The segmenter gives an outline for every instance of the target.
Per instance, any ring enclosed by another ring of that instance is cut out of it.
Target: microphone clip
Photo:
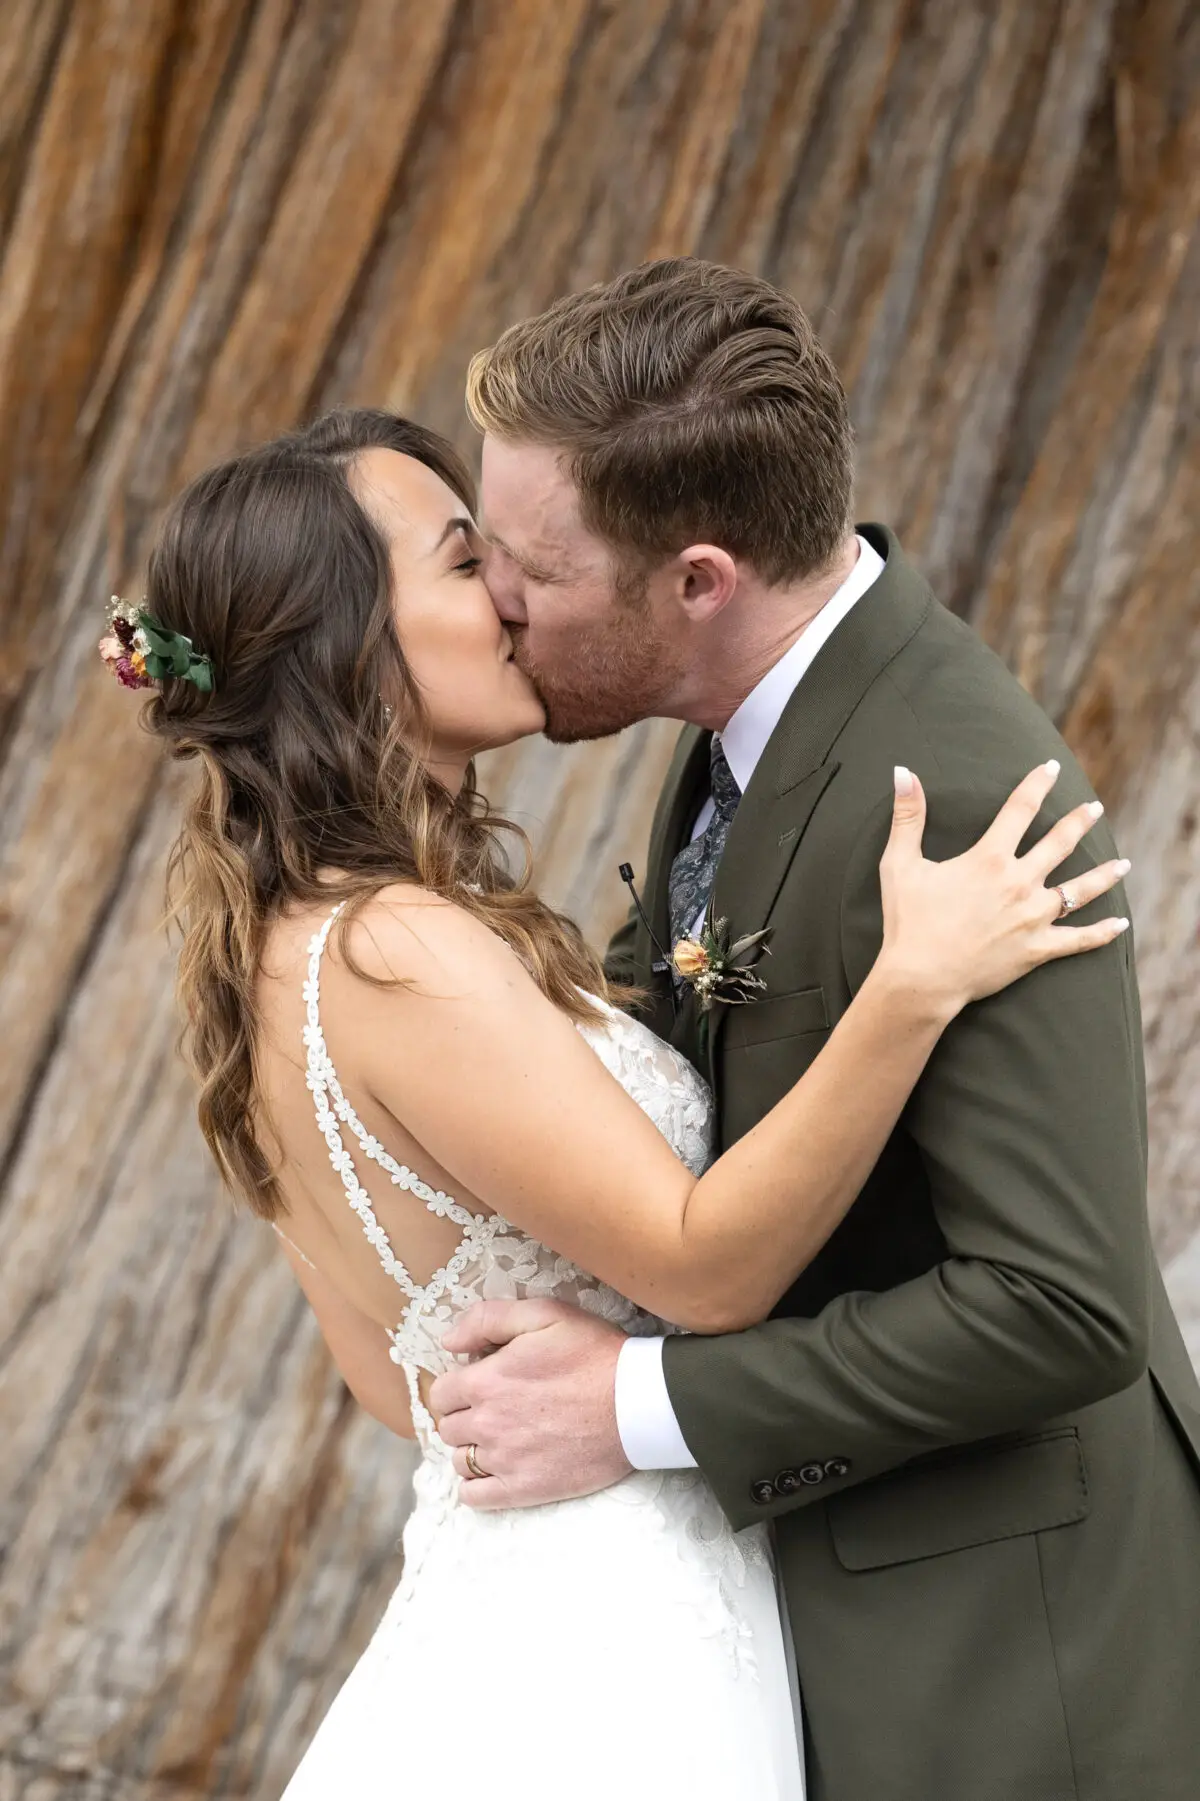
[[[633,868],[627,861],[618,866],[620,879],[629,889],[635,910],[649,937],[652,948],[658,953],[651,967],[653,975],[667,974],[672,971],[673,965],[670,957],[658,939],[636,888]],[[674,999],[674,986],[672,982],[672,994]]]

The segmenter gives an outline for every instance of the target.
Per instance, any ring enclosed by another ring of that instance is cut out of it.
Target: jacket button
[[[801,1467],[798,1473],[800,1481],[807,1486],[814,1486],[824,1482],[826,1475],[826,1470],[821,1464],[809,1463]]]
[[[849,1474],[851,1469],[851,1464],[849,1460],[838,1456],[826,1462],[824,1466],[824,1476],[832,1478],[842,1478]]]
[[[779,1472],[775,1478],[773,1486],[775,1495],[784,1498],[795,1494],[801,1486],[801,1476],[797,1470],[786,1469]]]
[[[768,1505],[776,1499],[775,1485],[770,1481],[764,1479],[753,1482],[750,1489],[751,1500],[757,1505],[763,1506]]]

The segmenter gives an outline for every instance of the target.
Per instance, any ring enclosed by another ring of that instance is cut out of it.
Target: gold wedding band
[[[477,1479],[487,1479],[490,1473],[485,1470],[478,1462],[478,1444],[472,1444],[465,1448],[465,1460],[467,1468],[471,1477]]]
[[[1071,894],[1065,886],[1056,886],[1055,891],[1059,897],[1060,903],[1060,910],[1057,916],[1060,920],[1080,907],[1080,901]]]

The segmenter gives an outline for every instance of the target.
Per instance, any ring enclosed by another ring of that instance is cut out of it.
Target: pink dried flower
[[[142,689],[152,686],[144,661],[138,652],[129,655],[119,635],[115,633],[100,641],[99,648],[101,657],[123,686],[132,689]]]

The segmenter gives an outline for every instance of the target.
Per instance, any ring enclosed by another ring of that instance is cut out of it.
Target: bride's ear
[[[692,623],[703,624],[716,617],[732,599],[738,584],[736,560],[726,551],[709,543],[689,546],[677,558],[678,582],[678,604]]]

